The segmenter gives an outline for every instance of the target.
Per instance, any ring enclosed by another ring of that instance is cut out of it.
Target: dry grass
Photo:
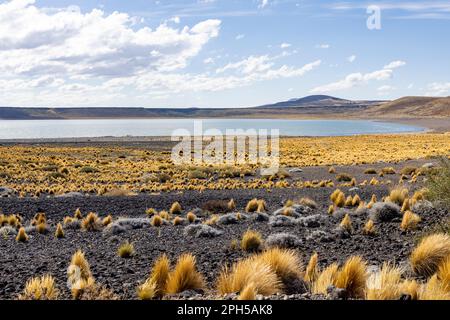
[[[151,225],[155,227],[160,227],[162,225],[163,221],[163,220],[160,215],[156,215],[152,217],[151,221]]]
[[[353,231],[352,222],[350,217],[349,214],[346,214],[340,223],[340,228],[350,233],[354,232]]]
[[[27,242],[29,238],[25,231],[25,228],[21,227],[18,232],[16,237],[16,241],[19,242]]]
[[[97,231],[101,229],[101,222],[97,214],[92,212],[91,212],[82,220],[81,224],[82,228],[87,231]]]
[[[166,220],[170,220],[171,216],[172,215],[168,214],[170,213],[164,210],[163,210],[161,211],[160,211],[158,215],[163,219]]]
[[[40,223],[36,225],[36,229],[37,233],[42,234],[46,234],[48,231],[48,227],[46,223],[45,222],[41,222],[43,223]]]
[[[145,212],[148,217],[150,217],[158,213],[157,212],[154,208],[147,208]]]
[[[384,263],[380,271],[371,275],[370,276],[367,281],[366,298],[368,300],[398,300],[402,292],[400,292],[401,287],[400,286],[401,282],[402,270],[389,263]]]
[[[335,208],[334,205],[330,205],[327,212],[328,212],[329,215],[331,215],[335,212]]]
[[[352,201],[352,205],[353,207],[358,206],[359,206],[359,205],[361,202],[361,197],[360,199],[359,195],[356,194],[353,198]]]
[[[318,260],[318,253],[314,253],[311,257],[308,264],[305,272],[304,279],[307,282],[311,284],[316,281],[319,275]]]
[[[299,204],[309,207],[313,209],[318,207],[317,203],[313,200],[313,199],[304,197],[299,200]]]
[[[183,223],[183,219],[181,217],[177,216],[173,219],[173,221],[172,222],[174,226],[177,226],[182,224]]]
[[[256,296],[257,294],[255,286],[253,283],[249,283],[242,291],[239,295],[238,300],[250,301],[251,300],[256,300]]]
[[[55,233],[55,237],[59,239],[62,238],[64,238],[65,235],[64,234],[63,228],[60,222],[59,224],[58,222],[57,227]]]
[[[250,200],[247,204],[245,210],[248,213],[256,212],[259,206],[258,199],[255,198],[255,199]]]
[[[234,199],[231,199],[227,204],[228,210],[232,211],[236,209],[236,205]]]
[[[419,300],[450,300],[450,292],[446,291],[444,287],[442,282],[438,279],[437,275],[433,275],[424,285],[423,284],[419,291]]]
[[[419,216],[408,210],[409,211],[404,212],[400,228],[404,231],[415,230],[421,220],[420,216]]]
[[[56,287],[54,278],[50,275],[45,275],[41,277],[36,277],[31,279],[27,281],[25,288],[18,298],[20,300],[57,300],[59,295],[59,291]]]
[[[399,187],[392,189],[387,200],[396,204],[400,206],[402,206],[404,202],[408,197],[409,193],[408,189]]]
[[[137,295],[140,300],[150,300],[156,297],[156,283],[150,278],[149,278],[142,284],[137,288]]]
[[[438,201],[446,206],[447,209],[450,209],[450,159],[442,156],[439,169],[429,173],[427,185],[429,198],[433,201]]]
[[[303,268],[301,260],[296,251],[292,250],[276,248],[272,248],[255,256],[255,260],[260,261],[265,264],[269,265],[276,274],[281,281],[286,284],[293,280],[293,279],[297,279],[303,276]]]
[[[410,296],[412,301],[413,300],[418,300],[419,296],[420,285],[419,284],[416,280],[404,280],[400,285],[400,286],[399,290],[401,294],[405,294]]]
[[[178,203],[180,202],[177,202],[173,203],[171,207],[169,212],[170,212],[171,215],[178,215],[182,213],[182,208],[180,204]]]
[[[414,272],[419,275],[429,277],[433,275],[437,270],[439,266],[450,254],[450,236],[445,234],[440,234],[438,233],[425,237],[413,251],[410,257],[410,262]]]
[[[186,219],[187,219],[189,223],[194,223],[196,219],[197,218],[195,214],[191,212],[189,212],[186,217]]]
[[[250,285],[252,285],[257,294],[260,294],[265,296],[274,294],[281,291],[281,284],[276,274],[269,265],[260,260],[256,260],[253,256],[244,260],[242,260],[234,264],[231,269],[225,267],[219,275],[217,283],[217,289],[220,294],[239,293],[241,292]]]
[[[357,256],[351,256],[345,263],[341,269],[340,269],[336,279],[336,287],[344,289],[349,297],[356,298],[360,298],[364,297],[366,281],[367,279],[367,268],[366,263],[361,257]]]
[[[333,263],[327,267],[318,275],[317,280],[313,283],[312,288],[312,292],[316,294],[328,295],[327,294],[327,290],[330,285],[334,285],[336,282],[337,277],[339,272],[339,267],[337,263]]]
[[[258,204],[256,212],[263,213],[261,212],[266,212],[267,210],[267,206],[265,201],[261,199],[262,200],[258,200]]]
[[[178,260],[173,271],[171,271],[168,277],[166,287],[166,292],[169,294],[174,294],[182,292],[188,290],[199,290],[205,288],[205,283],[202,276],[196,269],[196,260],[194,256],[190,254],[183,254]]]
[[[167,256],[164,254],[158,258],[153,265],[152,272],[149,279],[155,284],[155,296],[161,296],[165,293],[167,281],[169,277],[170,269],[170,262]]]
[[[130,258],[134,255],[135,251],[134,246],[133,244],[127,241],[126,242],[120,245],[117,252],[119,257],[124,258]]]
[[[369,219],[366,223],[363,229],[363,234],[371,236],[376,234],[376,229],[373,220]]]
[[[259,232],[251,230],[247,230],[243,235],[241,241],[241,249],[245,251],[258,251],[261,249],[263,241],[261,234]]]
[[[437,273],[438,279],[440,280],[445,291],[450,292],[450,256],[448,256],[439,266]]]
[[[108,217],[103,218],[102,223],[103,226],[105,227],[112,223],[113,221],[113,219],[111,215],[106,216]]]
[[[82,214],[80,209],[78,207],[75,211],[74,216],[75,219],[81,220],[82,218]]]

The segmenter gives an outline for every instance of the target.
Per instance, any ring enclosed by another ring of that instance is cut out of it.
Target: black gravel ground
[[[324,266],[336,261],[341,262],[352,255],[362,255],[370,265],[379,265],[385,260],[407,265],[408,257],[420,234],[449,216],[448,210],[436,208],[425,208],[418,212],[422,219],[419,229],[413,232],[403,233],[399,228],[400,220],[377,224],[378,235],[371,237],[362,235],[361,230],[367,220],[367,215],[352,215],[354,233],[348,238],[338,236],[333,231],[341,220],[327,215],[327,209],[330,204],[329,196],[335,188],[308,188],[302,189],[246,190],[233,190],[174,193],[155,195],[142,195],[130,197],[104,197],[90,196],[78,198],[50,198],[30,199],[0,198],[0,207],[4,213],[19,213],[28,221],[40,210],[46,212],[51,231],[48,235],[33,234],[27,243],[17,243],[12,236],[0,236],[0,299],[14,299],[23,289],[26,281],[31,277],[49,273],[55,277],[64,298],[70,298],[70,292],[66,285],[66,271],[72,255],[79,248],[85,252],[94,276],[98,282],[110,288],[123,299],[135,299],[136,288],[148,275],[155,259],[164,252],[174,261],[182,252],[191,252],[196,256],[199,269],[212,288],[221,267],[247,255],[239,249],[232,249],[230,245],[233,240],[239,240],[247,229],[257,229],[266,239],[271,233],[288,232],[299,237],[303,242],[297,249],[306,264],[312,252],[319,252],[319,265]],[[244,210],[246,203],[253,198],[261,198],[267,202],[269,214],[280,207],[284,200],[310,196],[319,206],[307,215],[321,214],[326,216],[325,222],[313,228],[298,226],[271,227],[267,222],[257,222],[252,219],[244,220],[237,224],[214,227],[225,232],[216,238],[197,238],[183,235],[184,226],[167,225],[160,228],[152,227],[128,231],[118,235],[65,229],[66,238],[56,239],[53,234],[56,224],[79,208],[84,213],[91,211],[96,212],[102,217],[110,214],[114,217],[145,217],[145,209],[151,207],[161,210],[168,210],[174,201],[179,201],[186,213],[212,199],[234,199],[240,212]],[[380,199],[388,193],[391,186],[385,185],[368,186],[349,193],[347,188],[340,188],[347,194],[358,193],[363,200],[369,201],[373,193]],[[306,168],[303,172],[293,174],[293,179],[328,179],[332,177],[325,168]],[[133,242],[137,253],[130,259],[118,258],[117,247],[126,240]],[[358,181],[373,177],[362,173],[369,166],[337,167],[338,172],[346,172],[356,177]],[[333,234],[332,240],[328,242],[309,237],[318,229]],[[398,182],[399,175],[383,177]],[[412,190],[421,187],[420,183],[408,187]],[[380,168],[386,165],[381,163],[370,167]],[[393,166],[397,168],[405,167],[404,163]],[[412,162],[408,164],[420,164],[425,161]]]

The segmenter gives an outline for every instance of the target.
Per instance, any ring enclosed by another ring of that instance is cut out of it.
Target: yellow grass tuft
[[[100,229],[101,227],[101,223],[99,218],[97,214],[92,212],[91,212],[82,220],[81,224],[82,228],[87,231],[96,231]]]
[[[173,221],[172,222],[174,226],[181,225],[183,221],[183,219],[181,217],[177,216],[173,219]]]
[[[25,231],[25,228],[21,227],[18,232],[17,236],[16,237],[16,241],[19,242],[27,242],[29,238]]]
[[[44,222],[42,222],[36,225],[36,229],[37,233],[42,234],[46,234],[48,231],[48,227],[46,223]]]
[[[82,218],[82,214],[80,209],[78,207],[75,211],[74,216],[75,219],[81,220]]]
[[[55,237],[59,239],[60,238],[64,238],[65,235],[64,234],[63,228],[60,222],[59,224],[58,222],[57,227],[55,233]]]
[[[251,300],[256,300],[256,296],[257,294],[256,289],[254,283],[249,283],[242,291],[239,295],[238,300],[250,301]]]
[[[261,199],[262,200],[258,200],[258,206],[256,211],[260,213],[265,212],[266,212],[267,208],[266,202],[265,201]]]
[[[122,258],[131,258],[134,254],[135,253],[134,246],[133,244],[127,241],[126,242],[120,245],[118,249],[118,256]]]
[[[156,283],[150,278],[149,278],[142,284],[137,288],[137,295],[140,300],[150,300],[156,297]]]
[[[234,199],[231,199],[227,204],[228,210],[233,211],[236,209],[236,205]]]
[[[341,288],[346,290],[348,297],[356,298],[360,298],[364,297],[366,281],[367,279],[367,268],[366,263],[361,257],[357,256],[352,256],[345,262],[344,266],[340,269],[336,279],[336,287]]]
[[[368,235],[375,235],[376,233],[375,225],[374,224],[373,220],[369,219],[366,223],[363,229],[363,234]]]
[[[145,212],[148,217],[150,217],[156,214],[158,212],[153,208],[147,208]]]
[[[361,197],[360,199],[359,195],[356,194],[353,198],[352,201],[352,206],[359,206],[359,205],[361,202]]]
[[[317,208],[318,205],[317,204],[313,199],[305,197],[304,197],[300,199],[299,204],[312,208]]]
[[[255,256],[255,259],[264,263],[270,266],[272,270],[276,273],[279,279],[285,284],[295,279],[302,277],[303,273],[303,268],[300,257],[298,255],[294,250],[283,249],[279,248],[272,248],[266,251],[265,251],[260,254]]]
[[[328,171],[331,175],[332,174],[336,173],[336,170],[333,166],[329,168]]]
[[[352,204],[353,202],[353,198],[352,196],[348,196],[345,201],[344,206],[349,207],[350,207],[354,204]]]
[[[86,280],[92,277],[92,275],[88,261],[86,260],[84,252],[83,253],[81,250],[77,250],[73,256],[72,256],[70,265],[68,271],[67,271],[69,279],[73,283],[79,279],[74,279],[78,277],[78,278]]]
[[[106,226],[110,225],[113,221],[113,219],[111,215],[106,216],[108,217],[103,218],[102,223],[102,225],[106,227]]]
[[[401,294],[400,289],[402,270],[389,263],[384,263],[380,271],[370,275],[367,281],[366,296],[366,300],[398,300]]]
[[[326,268],[318,275],[317,280],[313,282],[312,288],[312,292],[315,294],[320,294],[327,295],[327,290],[330,285],[334,285],[336,281],[339,271],[339,267],[337,263],[333,263]]]
[[[169,212],[168,212],[164,210],[160,212],[159,211],[159,215],[162,219],[166,220],[170,220],[170,216]]]
[[[191,212],[189,212],[186,217],[189,223],[191,223],[195,222],[196,218],[197,218],[195,214]]]
[[[439,266],[437,274],[438,278],[441,282],[444,289],[448,292],[450,292],[450,256],[448,256]]]
[[[314,253],[311,257],[307,266],[306,271],[304,276],[304,280],[310,284],[316,281],[318,277],[319,273],[318,264],[318,253]]]
[[[243,235],[241,241],[241,249],[245,251],[257,251],[261,249],[262,243],[263,242],[261,234],[259,232],[251,230],[247,230]]]
[[[274,294],[281,291],[281,284],[276,274],[270,266],[260,260],[255,259],[254,256],[246,259],[239,261],[233,265],[231,269],[225,267],[221,272],[218,278],[217,289],[220,294],[239,293],[251,284],[253,284],[255,292],[265,296]]]
[[[36,277],[31,279],[27,281],[24,291],[19,295],[18,300],[56,300],[59,295],[59,291],[56,287],[54,278],[50,275],[45,275],[41,277]]]
[[[401,208],[401,212],[405,212],[409,210],[411,210],[410,202],[409,198],[406,198],[403,203]]]
[[[404,231],[414,230],[418,227],[417,226],[421,220],[420,216],[419,216],[408,210],[409,211],[404,212],[400,228]]]
[[[330,205],[328,209],[328,214],[332,215],[334,213],[335,209],[334,205]]]
[[[219,218],[219,216],[217,215],[211,215],[211,217],[204,222],[207,225],[215,225],[217,222]]]
[[[446,291],[442,283],[438,278],[436,274],[435,273],[428,281],[428,282],[423,285],[422,286],[419,291],[419,300],[450,300],[450,292]]]
[[[256,198],[251,200],[247,203],[245,210],[248,214],[249,213],[257,211],[259,204],[257,199]]]
[[[437,270],[439,266],[450,254],[450,236],[446,234],[438,233],[425,237],[413,251],[410,257],[410,262],[412,266],[414,272],[419,275],[429,277],[434,274]]]
[[[166,290],[166,286],[170,271],[170,262],[167,256],[164,254],[158,258],[153,265],[152,272],[149,279],[155,284],[155,296],[162,296]]]
[[[151,221],[151,225],[155,227],[160,227],[162,225],[163,221],[163,220],[160,215],[156,215],[152,217]]]
[[[352,222],[350,217],[349,214],[346,214],[342,220],[340,224],[340,227],[344,230],[350,233],[353,231]]]
[[[338,207],[344,207],[346,202],[345,196],[346,195],[342,192],[338,194],[334,202],[334,204]]]
[[[343,192],[339,189],[337,189],[330,195],[330,199],[334,204],[339,194]]]
[[[408,189],[399,187],[398,187],[390,191],[389,197],[389,201],[394,203],[400,206],[402,206],[404,202],[408,197],[409,192]]]
[[[173,271],[169,274],[166,286],[166,292],[169,294],[174,294],[182,292],[188,290],[194,290],[203,289],[205,285],[202,275],[196,270],[196,260],[194,256],[190,254],[184,254],[180,256],[175,267]]]
[[[400,285],[400,286],[399,290],[401,294],[409,295],[411,298],[411,300],[418,300],[419,293],[420,287],[419,283],[415,280],[404,280]]]
[[[170,210],[170,214],[174,215],[175,214],[181,214],[182,212],[182,208],[180,204],[178,203],[180,202],[174,202],[171,207]]]

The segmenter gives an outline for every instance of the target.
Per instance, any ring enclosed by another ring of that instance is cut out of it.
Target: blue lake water
[[[194,122],[200,120],[185,119],[115,119],[113,120],[0,120],[0,139],[25,139],[48,138],[96,137],[151,136],[171,136],[175,129],[186,129],[193,132]],[[395,123],[358,120],[298,120],[264,119],[203,119],[202,124],[203,130],[215,128],[225,133],[225,129],[279,129],[281,135],[288,136],[346,136],[360,134],[395,133],[422,132],[425,128]]]

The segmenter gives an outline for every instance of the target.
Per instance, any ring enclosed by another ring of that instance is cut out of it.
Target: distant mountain
[[[389,117],[394,118],[403,117],[415,117],[419,118],[424,117],[434,117],[432,118],[441,117],[450,117],[450,97],[420,97],[408,96],[410,97],[405,97],[370,108],[367,112],[370,115],[381,117]]]
[[[269,108],[292,107],[327,107],[350,106],[366,106],[378,104],[383,101],[356,101],[348,100],[326,95],[312,95],[301,98],[296,98],[281,102],[260,106],[257,108]]]

